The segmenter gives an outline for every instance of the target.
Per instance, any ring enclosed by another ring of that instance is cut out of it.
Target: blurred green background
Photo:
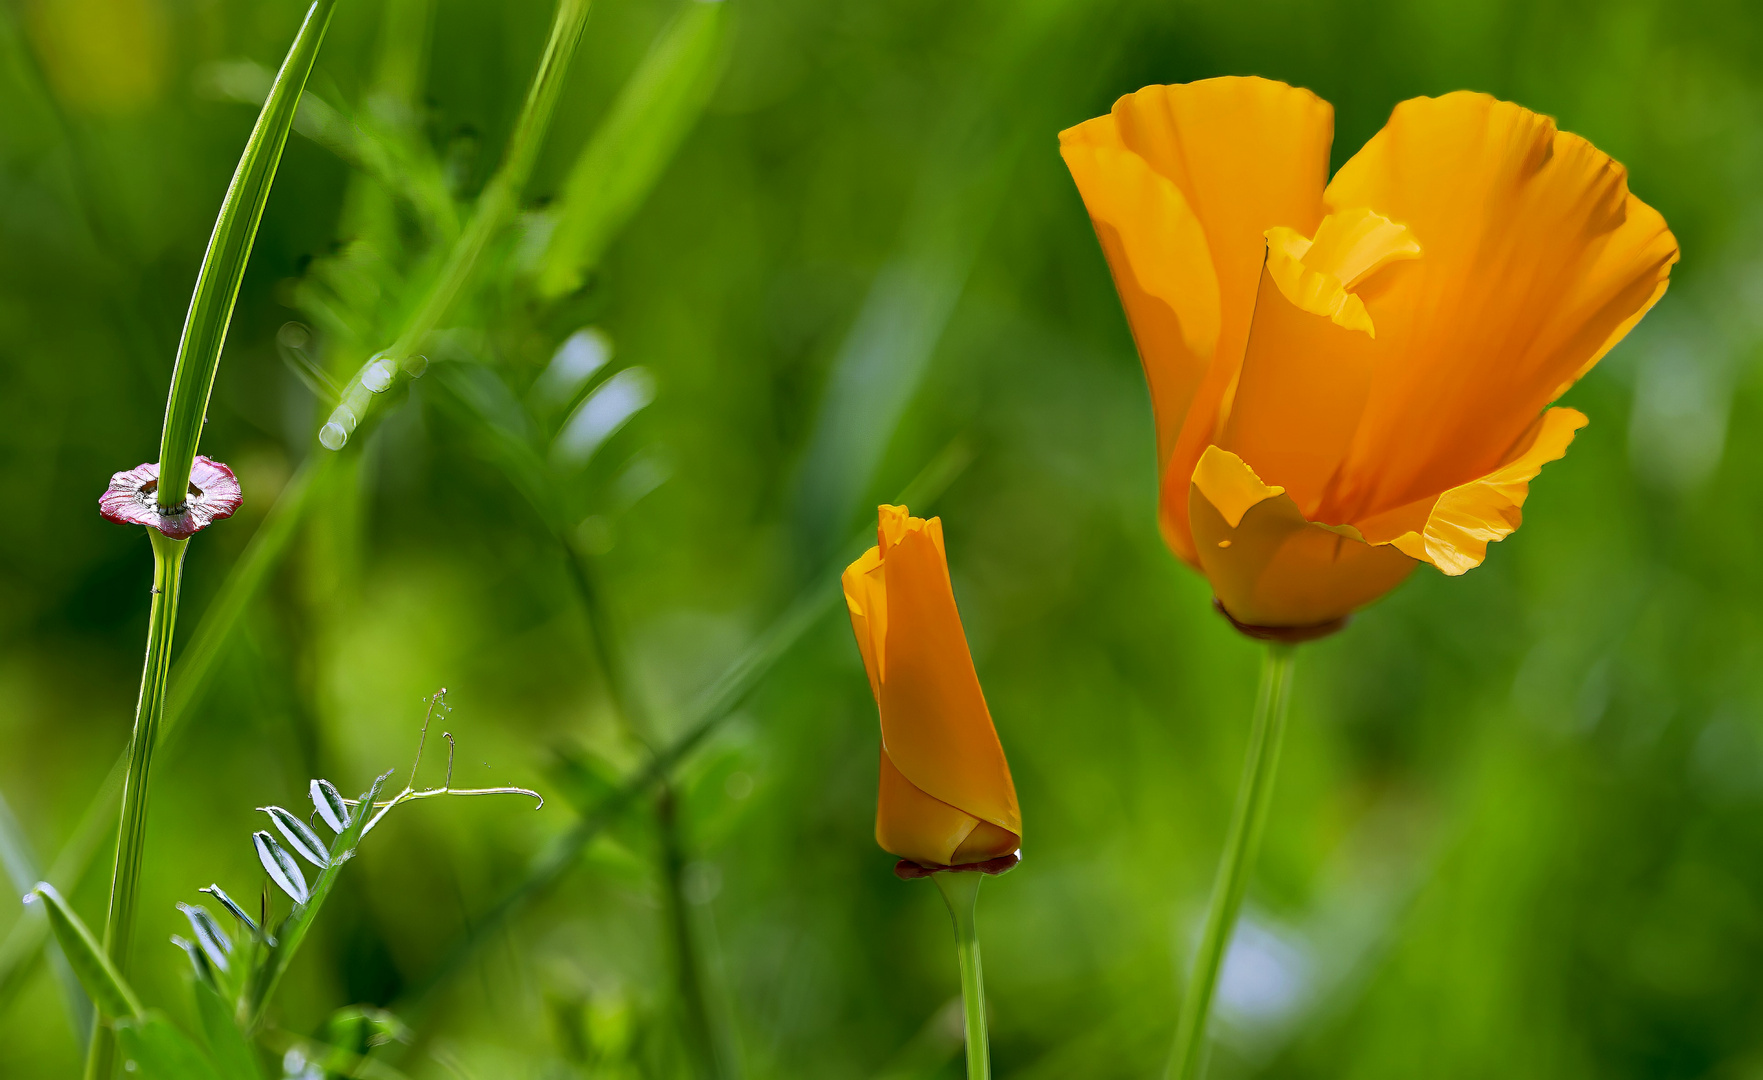
[[[293,544],[219,651],[216,673],[157,762],[136,980],[146,998],[190,1025],[176,903],[212,881],[254,897],[263,883],[248,837],[269,802],[301,808],[311,775],[358,792],[377,771],[410,764],[427,694],[448,687],[459,784],[531,784],[549,800],[433,800],[401,810],[363,846],[279,1000],[280,1031],[315,1036],[347,1004],[389,1008],[410,1033],[373,1056],[412,1078],[689,1076],[680,943],[686,941],[722,1077],[956,1077],[958,986],[947,916],[928,884],[898,882],[871,837],[878,733],[845,619],[830,608],[656,797],[639,800],[511,920],[484,921],[531,863],[647,753],[616,715],[570,565],[592,565],[659,743],[679,732],[699,694],[804,590],[824,585],[873,512],[931,462],[965,464],[940,500],[957,594],[1026,817],[1025,862],[980,899],[1000,1077],[1157,1076],[1239,768],[1258,657],[1157,539],[1150,411],[1124,320],[1054,135],[1144,84],[1255,73],[1310,87],[1337,106],[1337,166],[1408,96],[1472,87],[1548,112],[1630,166],[1632,189],[1665,214],[1685,252],[1670,293],[1638,331],[1567,397],[1593,424],[1534,487],[1524,528],[1461,580],[1423,572],[1336,637],[1300,651],[1294,718],[1264,852],[1222,986],[1214,1077],[1763,1077],[1763,617],[1763,10],[1739,1],[1253,2],[728,0],[712,17],[674,0],[598,0],[518,221],[428,348],[429,375],[396,390],[315,486]],[[153,458],[179,328],[208,232],[263,87],[302,15],[291,0],[6,0],[0,7],[0,475],[12,524],[0,532],[0,790],[41,865],[53,863],[127,739],[141,663],[151,563],[141,530],[105,524],[93,506],[110,473]],[[242,291],[202,446],[244,478],[245,509],[192,543],[179,643],[186,645],[278,493],[310,454],[333,387],[389,341],[500,155],[552,15],[543,0],[343,0],[310,89],[321,104],[290,143]],[[633,73],[685,18],[703,19],[701,77],[579,263],[587,275],[552,299],[533,286],[532,256],[567,214],[566,176]],[[0,1011],[0,1077],[74,1076],[79,1050],[51,969],[39,962]],[[102,919],[109,856],[80,882],[61,882],[90,922]],[[468,934],[482,942],[463,966],[443,963]],[[0,933],[27,916],[0,904]]]

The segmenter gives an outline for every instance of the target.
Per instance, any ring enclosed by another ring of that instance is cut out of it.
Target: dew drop
[[[429,362],[427,356],[418,354],[408,357],[404,362],[404,367],[406,371],[413,379],[422,377],[428,366]]]
[[[391,386],[393,381],[393,375],[386,361],[379,361],[371,365],[362,375],[362,385],[369,391],[377,394],[383,392]]]
[[[321,429],[318,436],[320,444],[329,450],[336,451],[341,449],[346,445],[348,438],[348,433],[343,426],[334,421],[329,421]]]

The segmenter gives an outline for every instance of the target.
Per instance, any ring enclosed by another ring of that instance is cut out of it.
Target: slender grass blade
[[[139,999],[106,954],[90,931],[52,885],[40,881],[27,896],[44,905],[52,931],[80,982],[100,1010],[107,1016],[141,1016],[142,1008]]]

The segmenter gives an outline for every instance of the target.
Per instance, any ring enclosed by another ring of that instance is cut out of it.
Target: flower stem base
[[[1166,1075],[1171,1080],[1196,1080],[1202,1074],[1206,1045],[1206,1030],[1222,960],[1234,929],[1265,824],[1288,711],[1294,648],[1292,644],[1270,641],[1263,662],[1244,771],[1207,910],[1202,936],[1182,1002],[1176,1038]]]

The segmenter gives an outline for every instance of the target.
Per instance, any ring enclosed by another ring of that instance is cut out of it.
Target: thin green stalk
[[[948,907],[955,929],[962,988],[968,1080],[990,1080],[991,1074],[983,973],[975,916],[977,896],[984,874],[979,872],[958,872],[942,871],[931,875]]]
[[[180,341],[162,434],[157,504],[167,512],[185,504],[191,470],[233,308],[260,221],[298,105],[335,6],[335,0],[314,0],[282,65],[248,141],[225,196],[202,263]]]
[[[1264,828],[1285,729],[1289,703],[1294,645],[1269,643],[1264,657],[1242,779],[1210,898],[1201,941],[1183,998],[1175,1043],[1166,1074],[1172,1080],[1196,1080],[1202,1074],[1207,1045],[1206,1030],[1221,963],[1234,929]]]
[[[374,399],[390,387],[400,369],[414,377],[426,367],[426,359],[418,359],[418,352],[465,289],[489,245],[516,210],[539,153],[566,76],[582,36],[591,0],[560,0],[547,41],[502,162],[477,199],[470,221],[448,252],[444,262],[390,348],[369,358],[348,382],[318,435],[320,443],[329,450],[341,450],[372,408]]]
[[[590,6],[590,0],[560,0],[543,53],[500,167],[480,195],[471,220],[450,253],[437,279],[388,353],[400,361],[414,354],[445,315],[475,269],[485,249],[513,213],[534,167],[566,76],[578,46]]]
[[[182,565],[188,541],[168,538],[155,529],[148,528],[155,562],[146,655],[123,789],[123,807],[103,947],[119,972],[127,977],[145,839],[148,785],[152,758],[163,714],[170,669],[170,650],[177,611]],[[107,1080],[114,1069],[115,1033],[103,1023],[94,1026],[86,1074],[88,1080]]]
[[[711,1014],[705,977],[684,885],[684,873],[687,862],[678,827],[676,798],[671,783],[664,783],[657,797],[656,812],[662,843],[663,876],[666,887],[668,914],[674,945],[677,985],[683,1023],[698,1075],[718,1080],[727,1075]]]

